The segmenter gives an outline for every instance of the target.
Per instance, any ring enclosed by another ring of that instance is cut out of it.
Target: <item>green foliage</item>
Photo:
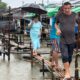
[[[3,2],[0,2],[0,9],[6,9],[7,8],[7,4]]]

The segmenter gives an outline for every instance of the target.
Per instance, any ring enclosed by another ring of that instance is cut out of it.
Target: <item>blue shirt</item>
[[[75,31],[74,29],[75,33],[78,33],[78,24],[76,22],[75,27]]]
[[[56,34],[55,24],[56,18],[54,17],[52,17],[52,26],[50,32],[50,37],[51,39],[58,38],[60,37],[57,35]]]
[[[38,22],[33,24],[31,28],[30,32],[35,32],[40,33],[40,29],[42,28],[42,25],[40,21],[38,21]]]

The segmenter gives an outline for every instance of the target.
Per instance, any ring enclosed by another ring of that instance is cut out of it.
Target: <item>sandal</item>
[[[62,80],[71,80],[71,78],[65,78]]]
[[[33,52],[32,55],[34,56],[38,56],[36,55],[38,54]]]
[[[65,71],[65,69],[60,67],[55,67],[56,71],[60,72]]]
[[[32,56],[34,57],[41,61],[43,58],[40,54],[37,54]]]

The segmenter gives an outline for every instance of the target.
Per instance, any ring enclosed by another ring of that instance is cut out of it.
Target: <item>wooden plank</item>
[[[49,71],[51,73],[57,77],[55,78],[64,78],[64,72],[60,71],[54,70],[53,69],[51,66],[51,62],[47,60],[44,60],[44,65]],[[40,56],[34,56],[34,58],[36,58],[41,64],[42,66],[42,60],[44,59]]]

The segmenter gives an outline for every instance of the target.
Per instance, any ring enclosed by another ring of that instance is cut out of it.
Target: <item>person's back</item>
[[[50,32],[50,39],[60,38],[58,37],[60,36],[56,35],[55,23],[56,19],[55,17],[52,17],[52,24]]]
[[[51,26],[50,36],[52,48],[51,53],[51,57],[50,61],[52,61],[52,66],[55,66],[56,69],[59,67],[58,60],[59,46],[60,39],[60,35],[57,35],[56,32],[55,24],[56,22],[56,17],[62,13],[62,7],[60,7],[58,13],[53,17],[52,18],[52,28]]]

